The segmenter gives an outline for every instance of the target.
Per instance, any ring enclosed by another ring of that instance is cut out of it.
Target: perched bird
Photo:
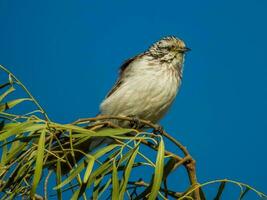
[[[181,82],[183,71],[183,66],[185,53],[190,50],[181,39],[171,36],[169,37],[166,37],[153,44],[148,50],[128,60],[121,66],[118,80],[101,104],[100,106],[101,114],[107,115],[126,116],[133,116],[140,119],[148,120],[156,124],[165,114],[171,105],[179,89]]]
[[[181,39],[172,36],[170,37],[165,37],[154,44],[146,51],[126,61],[120,68],[119,77],[117,81],[100,106],[101,115],[130,116],[140,119],[148,120],[156,124],[165,114],[171,105],[178,91],[181,84],[183,69],[184,57],[186,52],[190,50]],[[84,157],[83,152],[91,152],[96,150],[100,145],[114,143],[113,139],[106,137],[91,137],[90,139],[82,142],[73,148],[81,150],[74,153],[74,158],[69,152],[66,156],[71,166]],[[62,172],[64,174],[70,170],[69,166],[65,164],[61,164]],[[123,127],[129,127],[127,123],[115,120],[113,121]],[[65,149],[69,149],[69,143],[62,142]],[[55,150],[60,147],[54,147]]]
[[[115,84],[101,104],[100,109],[102,115],[129,116],[139,119],[147,120],[156,123],[162,118],[170,107],[179,89],[182,78],[185,53],[190,50],[181,39],[179,39],[173,36],[169,36],[162,39],[155,43],[146,51],[124,62],[120,68],[119,77]],[[99,137],[92,139],[90,145],[84,145],[91,151],[95,149],[102,144],[112,143],[112,139]],[[125,121],[121,122],[117,120],[108,120],[120,125],[120,126],[128,128],[130,124]]]

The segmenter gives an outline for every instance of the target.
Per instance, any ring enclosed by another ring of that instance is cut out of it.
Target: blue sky
[[[201,182],[219,178],[229,178],[248,183],[263,191],[267,192],[267,161],[266,157],[267,125],[267,61],[266,57],[267,35],[266,21],[267,17],[267,2],[263,0],[253,1],[243,0],[229,1],[231,0],[219,1],[206,0],[198,1],[143,1],[139,0],[133,1],[92,1],[78,0],[38,1],[0,0],[0,63],[12,71],[20,78],[39,101],[53,120],[66,123],[82,117],[94,116],[98,111],[98,106],[116,79],[119,66],[126,59],[143,51],[154,42],[164,36],[174,35],[183,39],[192,50],[186,57],[183,83],[179,94],[170,111],[161,123],[166,130],[186,145],[197,161],[198,177]]]

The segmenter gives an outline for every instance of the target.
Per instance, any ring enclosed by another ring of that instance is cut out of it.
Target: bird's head
[[[181,39],[179,39],[173,36],[167,36],[169,37],[165,37],[152,45],[149,49],[148,51],[153,57],[165,59],[169,59],[177,57],[183,57],[184,54],[190,50]]]

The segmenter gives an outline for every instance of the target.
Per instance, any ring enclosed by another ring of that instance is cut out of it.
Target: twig
[[[181,165],[183,164],[185,167],[188,174],[189,179],[191,187],[191,188],[195,188],[199,184],[197,180],[196,173],[195,161],[190,154],[186,147],[184,146],[173,137],[167,133],[163,130],[162,129],[161,134],[177,146],[183,153],[185,157],[183,158],[180,157],[170,152],[166,151],[165,150],[165,155],[171,156],[179,161],[176,165],[176,168]],[[73,124],[78,124],[86,122],[90,123],[91,122],[99,121],[104,120],[112,120],[110,119],[116,120],[129,121],[133,121],[134,119],[130,117],[122,116],[115,116],[99,115],[99,116],[92,118],[88,118],[80,119],[74,122]],[[158,128],[158,125],[152,123],[152,122],[145,120],[139,119],[139,122],[155,130],[159,129]],[[194,190],[193,191],[194,199],[197,200],[201,200],[199,189],[198,188]],[[155,150],[158,148],[148,142],[143,140],[142,143]]]
[[[43,200],[45,199],[41,196],[37,194],[35,194],[34,197],[35,200]]]
[[[179,156],[169,151],[165,150],[165,156],[169,156],[177,160],[178,161],[180,161],[184,159]],[[149,141],[143,140],[141,140],[141,143],[156,151],[159,149],[154,145],[153,144],[148,142]]]
[[[160,191],[165,192],[167,192],[168,195],[172,197],[177,198],[181,197],[183,194],[183,193],[173,191],[169,190],[166,191],[164,188],[160,188]],[[141,187],[149,187],[150,185],[150,184],[143,181],[138,181],[134,182],[132,181],[127,182],[131,185],[133,185]]]
[[[93,118],[86,118],[80,119],[74,122],[73,124],[78,124],[84,122],[90,122],[104,120],[113,119],[117,120],[132,121],[135,119],[131,117],[121,116],[115,116],[101,115]],[[189,154],[188,150],[179,142],[174,138],[168,134],[164,131],[162,131],[162,135],[169,139],[171,141],[177,146],[181,149],[184,154],[187,155]],[[155,129],[155,130],[158,129],[158,126],[149,121],[145,120],[139,119],[140,123],[141,123],[148,126],[149,127]]]
[[[44,184],[44,193],[45,197],[44,195],[44,200],[48,200],[48,196],[47,192],[48,182],[50,177],[53,172],[54,171],[50,170],[49,171],[46,177]]]
[[[51,121],[50,120],[48,116],[44,110],[38,102],[34,97],[29,91],[23,83],[11,72],[7,69],[1,65],[0,64],[0,68],[8,74],[15,80],[18,85],[22,87],[22,89],[26,92],[36,105],[42,113],[46,119],[47,121]]]

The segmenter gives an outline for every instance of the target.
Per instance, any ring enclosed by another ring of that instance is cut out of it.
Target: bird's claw
[[[153,132],[154,134],[158,134],[162,135],[164,131],[163,127],[157,124],[156,124],[154,129]]]
[[[133,116],[131,120],[130,121],[130,127],[134,129],[136,129],[140,127],[141,127],[141,123],[138,117]]]

